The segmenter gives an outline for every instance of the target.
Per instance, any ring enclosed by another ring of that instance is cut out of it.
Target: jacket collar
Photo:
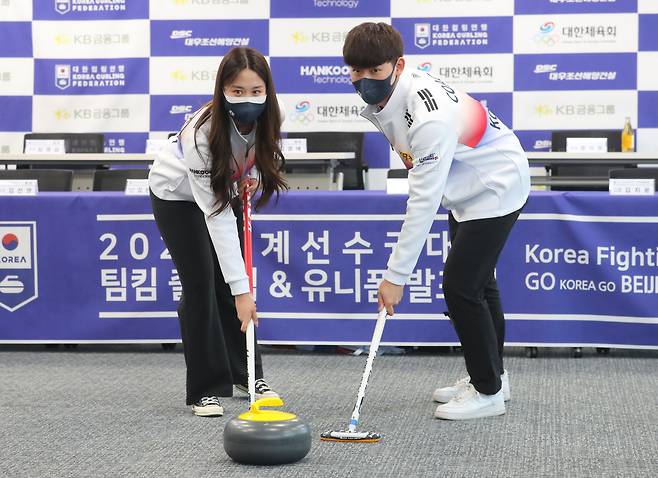
[[[250,132],[244,135],[240,132],[233,118],[229,117],[229,119],[233,127],[231,136],[237,140],[243,142],[244,144],[249,146],[253,144],[255,140],[255,134],[257,126],[255,124]]]
[[[387,103],[382,109],[377,105],[369,105],[362,111],[361,115],[371,121],[375,120],[380,123],[386,123],[391,121],[398,116],[401,109],[406,108],[406,100],[411,87],[411,75],[408,71],[408,67],[406,67],[401,74]]]

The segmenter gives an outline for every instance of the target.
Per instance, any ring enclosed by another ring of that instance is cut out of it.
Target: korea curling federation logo
[[[64,14],[68,13],[71,9],[71,0],[55,0],[55,9],[58,13],[63,15]]]
[[[36,222],[0,222],[0,306],[10,312],[15,311],[38,297],[36,239]]]
[[[55,75],[56,87],[63,90],[69,88],[71,84],[71,65],[59,64],[61,65],[55,65]]]
[[[423,49],[429,46],[430,42],[430,23],[415,23],[414,26],[414,45],[419,48]]]

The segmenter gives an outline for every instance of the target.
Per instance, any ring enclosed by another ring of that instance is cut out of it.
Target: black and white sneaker
[[[222,416],[224,412],[223,408],[220,403],[218,397],[214,396],[210,396],[208,397],[203,397],[198,401],[192,405],[192,409],[195,415],[199,416],[208,417],[215,417]]]
[[[262,398],[271,397],[279,398],[279,396],[276,392],[271,389],[265,380],[261,378],[255,381],[255,399],[257,400]],[[240,391],[247,394],[249,394],[248,385],[244,384],[236,384],[235,387]]]

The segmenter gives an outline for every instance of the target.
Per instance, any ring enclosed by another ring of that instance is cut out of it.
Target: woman
[[[269,67],[264,57],[252,48],[235,48],[224,57],[218,69],[213,99],[193,115],[153,165],[149,177],[152,206],[156,222],[178,272],[183,287],[178,312],[187,371],[187,402],[197,416],[220,416],[224,413],[218,397],[232,396],[234,386],[243,391],[247,390],[245,330],[251,319],[257,326],[257,314],[241,253],[242,218],[240,196],[245,188],[251,193],[260,187],[261,193],[256,208],[287,187],[280,173],[284,160],[278,144],[282,120]],[[256,350],[256,397],[277,396],[264,380],[260,352]]]

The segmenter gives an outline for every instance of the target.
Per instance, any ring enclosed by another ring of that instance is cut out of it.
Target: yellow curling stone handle
[[[239,415],[239,418],[243,420],[256,421],[285,421],[295,419],[296,415],[290,413],[273,410],[261,410],[261,407],[278,407],[283,405],[284,403],[279,397],[267,397],[255,401],[251,406],[249,411]]]

